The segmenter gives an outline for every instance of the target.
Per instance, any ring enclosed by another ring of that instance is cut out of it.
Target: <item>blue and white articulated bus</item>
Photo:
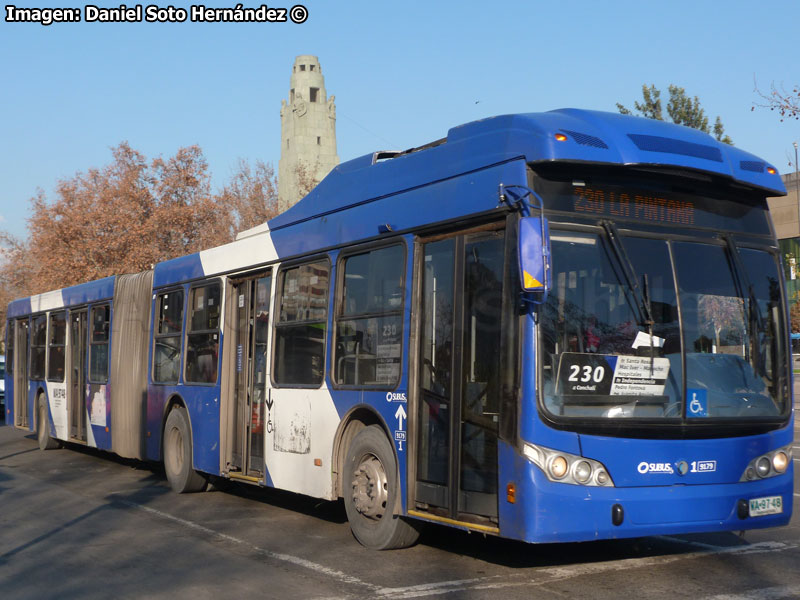
[[[8,310],[7,424],[37,433],[42,449],[66,442],[109,450],[125,457],[164,462],[170,485],[178,492],[201,490],[210,475],[332,500],[342,497],[354,536],[366,546],[384,550],[413,544],[423,523],[433,522],[529,542],[557,542],[772,527],[791,519],[793,422],[789,338],[783,276],[766,198],[786,192],[773,166],[695,130],[642,118],[571,109],[491,118],[453,128],[444,139],[407,151],[374,153],[340,165],[296,206],[227,245],[165,262],[144,273],[112,277],[12,302]]]

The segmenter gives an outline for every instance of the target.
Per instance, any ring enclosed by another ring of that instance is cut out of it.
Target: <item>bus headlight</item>
[[[585,460],[574,463],[573,468],[573,476],[579,483],[584,484],[588,481],[592,473],[592,469],[588,462],[587,463]]]
[[[532,444],[524,443],[523,450],[526,457],[541,469],[550,481],[575,485],[609,487],[615,487],[604,465],[598,461]]]
[[[780,451],[775,453],[772,460],[772,464],[773,468],[777,473],[781,473],[785,472],[789,464],[789,460],[787,455],[784,451]]]
[[[777,476],[786,472],[792,461],[792,446],[790,445],[764,454],[751,460],[739,481],[750,481]]]
[[[568,467],[568,461],[562,456],[558,455],[553,457],[549,462],[548,470],[553,479],[562,480],[567,473]]]

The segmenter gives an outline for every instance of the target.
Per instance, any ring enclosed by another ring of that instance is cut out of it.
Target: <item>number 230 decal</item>
[[[603,380],[605,373],[605,368],[602,366],[595,366],[594,368],[590,365],[570,365],[570,373],[568,379],[571,382],[579,382],[587,383],[593,380],[595,383],[599,383]]]

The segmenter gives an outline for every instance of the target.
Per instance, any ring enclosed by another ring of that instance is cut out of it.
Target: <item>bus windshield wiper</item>
[[[607,238],[621,268],[627,287],[634,299],[633,305],[637,313],[637,320],[639,325],[647,326],[652,339],[652,328],[654,324],[649,296],[649,290],[644,292],[640,288],[635,270],[621,240],[615,224],[604,219],[601,224],[605,231]],[[647,287],[647,281],[645,277],[645,287]]]
[[[627,285],[627,289],[633,296],[633,304],[638,314],[638,324],[647,327],[650,343],[650,370],[652,375],[654,367],[654,345],[653,332],[654,320],[652,314],[652,307],[650,298],[649,285],[647,274],[643,274],[643,290],[639,287],[637,274],[621,240],[615,224],[604,219],[601,223],[623,273]]]

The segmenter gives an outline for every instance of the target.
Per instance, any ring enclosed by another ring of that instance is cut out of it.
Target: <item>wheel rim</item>
[[[183,441],[181,433],[178,428],[171,428],[168,434],[166,446],[167,446],[166,458],[170,468],[173,473],[180,473],[183,467]]]
[[[363,457],[355,470],[352,483],[353,503],[356,510],[365,517],[372,520],[379,520],[384,514],[388,498],[388,479],[384,468],[380,460],[374,454],[368,454]]]

